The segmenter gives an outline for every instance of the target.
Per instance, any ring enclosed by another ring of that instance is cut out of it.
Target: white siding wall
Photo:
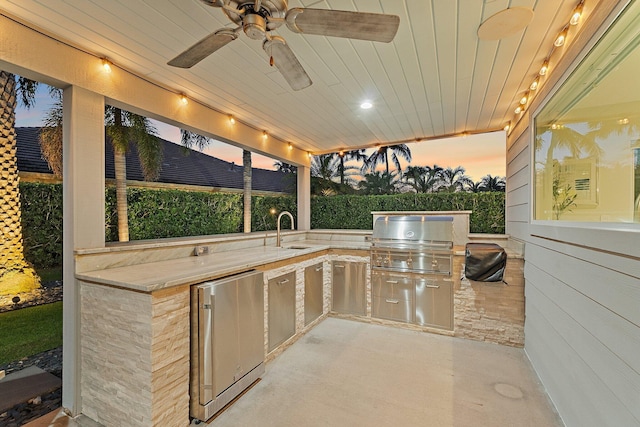
[[[532,162],[530,147],[532,130],[527,113],[508,137],[507,164],[507,232],[514,238],[525,242],[525,294],[526,298],[525,351],[567,426],[640,426],[640,262],[639,249],[640,232],[636,230],[603,233],[590,230],[562,230],[562,224],[555,226],[531,225]],[[605,23],[610,22],[612,11],[620,9],[616,2],[600,2],[572,50],[567,52],[554,71],[553,81],[549,81],[537,99],[544,99],[561,75],[589,43],[589,34],[593,34]],[[541,105],[534,102],[529,111],[534,111]]]

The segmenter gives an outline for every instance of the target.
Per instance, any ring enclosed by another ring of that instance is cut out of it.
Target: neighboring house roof
[[[192,185],[210,187],[236,189],[243,190],[243,166],[230,163],[208,155],[173,143],[160,138],[163,152],[162,168],[157,182],[181,185]],[[40,131],[40,127],[17,127],[16,131],[17,137],[17,151],[18,171],[23,172],[29,172],[51,174],[52,172],[47,163],[42,157],[38,136]],[[292,183],[290,174],[257,168],[252,168],[252,189],[257,191],[278,192],[291,192]],[[144,181],[142,170],[138,157],[136,147],[133,143],[126,157],[127,180]],[[107,179],[114,179],[114,169],[112,143],[107,135],[105,143],[105,175]]]

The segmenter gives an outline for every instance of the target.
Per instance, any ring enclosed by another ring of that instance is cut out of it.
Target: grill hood
[[[377,218],[374,224],[372,239],[379,241],[420,242],[453,242],[453,217],[449,216],[399,216],[391,215]]]

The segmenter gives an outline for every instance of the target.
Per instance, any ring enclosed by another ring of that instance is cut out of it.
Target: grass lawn
[[[0,365],[51,349],[56,348],[62,345],[62,318],[63,302],[54,303],[26,308],[8,312],[0,313]]]

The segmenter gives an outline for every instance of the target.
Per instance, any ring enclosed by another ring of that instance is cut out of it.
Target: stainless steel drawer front
[[[423,277],[416,280],[416,323],[420,325],[435,327],[453,331],[452,300],[452,281],[436,275],[432,277]]]
[[[396,299],[413,300],[414,290],[415,292],[413,281],[411,277],[407,275],[400,275],[375,271],[371,275],[372,285],[372,295],[387,298]]]
[[[414,310],[413,298],[409,299],[402,299],[377,296],[372,296],[372,315],[373,317],[409,323],[414,323]]]

